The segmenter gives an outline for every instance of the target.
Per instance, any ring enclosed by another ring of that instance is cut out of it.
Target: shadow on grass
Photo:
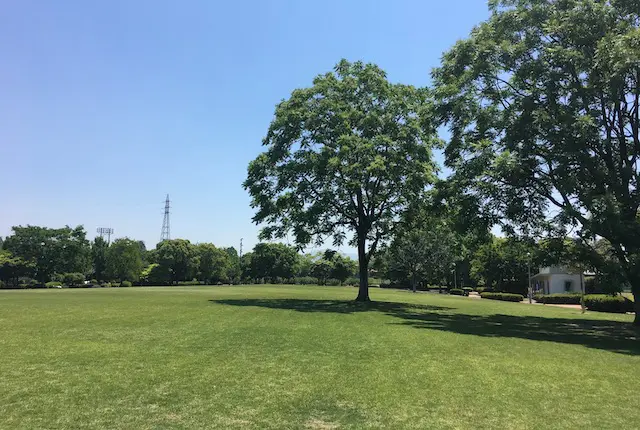
[[[287,299],[230,299],[228,300],[209,300],[213,303],[234,306],[293,310],[301,312],[318,312],[348,314],[363,312],[379,312],[400,319],[396,324],[407,325],[421,329],[437,330],[486,337],[506,337],[580,345],[631,355],[640,355],[640,332],[628,323],[605,320],[550,318],[496,314],[488,315],[472,315],[455,312],[455,308],[415,304],[388,302],[380,302],[360,303],[352,301]]]
[[[220,304],[236,306],[248,306],[292,310],[303,312],[314,312],[337,313],[349,314],[361,312],[378,311],[387,313],[398,312],[405,312],[409,309],[413,309],[417,311],[436,311],[453,310],[453,308],[418,304],[409,304],[393,302],[362,302],[334,300],[313,300],[291,299],[228,299],[226,300],[209,300],[210,302]]]

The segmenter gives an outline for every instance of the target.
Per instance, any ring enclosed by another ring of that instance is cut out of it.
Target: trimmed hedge
[[[454,288],[449,290],[449,294],[454,295],[462,296],[464,295],[464,291],[462,289],[458,289]]]
[[[49,281],[51,282],[46,282],[45,287],[48,288],[54,288],[60,286],[61,286],[61,282],[55,281]]]
[[[581,304],[581,294],[560,293],[558,294],[548,294],[550,295],[538,294],[534,295],[534,298],[537,302],[547,304]]]
[[[514,302],[520,302],[524,300],[524,296],[520,294],[504,293],[482,292],[484,293],[480,293],[481,298],[485,299],[505,301]]]
[[[177,282],[177,285],[180,286],[192,286],[201,285],[202,283],[203,282],[193,279],[195,280],[185,281],[181,281]]]
[[[306,276],[304,277],[298,277],[294,279],[294,282],[299,285],[319,285],[319,282],[317,278],[313,277]]]
[[[123,281],[122,281],[120,285],[122,287],[132,287],[132,283],[129,281],[125,281],[127,280]]]
[[[586,295],[584,301],[588,310],[593,311],[604,312],[619,313],[634,312],[634,303],[625,297],[620,295],[615,296],[605,295],[598,295],[595,294],[591,295]]]

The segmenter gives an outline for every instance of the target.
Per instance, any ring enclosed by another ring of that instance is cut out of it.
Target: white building
[[[559,266],[553,266],[540,269],[538,274],[532,276],[531,281],[532,288],[534,292],[546,294],[569,293],[581,293],[583,286],[583,278],[582,274],[571,273],[567,268]]]

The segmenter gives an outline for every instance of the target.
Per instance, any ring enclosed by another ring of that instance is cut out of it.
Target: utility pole
[[[531,261],[530,256],[530,252],[527,253],[528,273],[528,292],[529,304],[532,304],[532,297],[531,280],[531,276],[530,265]]]

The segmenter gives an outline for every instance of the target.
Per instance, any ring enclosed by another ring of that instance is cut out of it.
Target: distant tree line
[[[357,274],[356,263],[351,259],[329,250],[323,253],[302,255],[290,246],[277,243],[258,243],[252,251],[240,257],[234,247],[218,247],[210,243],[193,244],[185,239],[166,240],[158,243],[155,249],[147,250],[144,242],[126,238],[115,239],[110,245],[100,236],[90,242],[86,237],[86,232],[82,226],[55,229],[35,226],[17,226],[12,229],[13,234],[0,241],[0,286],[12,288],[61,285],[78,286],[86,283],[94,285],[170,285],[189,283],[199,284],[240,283],[269,283],[342,284]]]

